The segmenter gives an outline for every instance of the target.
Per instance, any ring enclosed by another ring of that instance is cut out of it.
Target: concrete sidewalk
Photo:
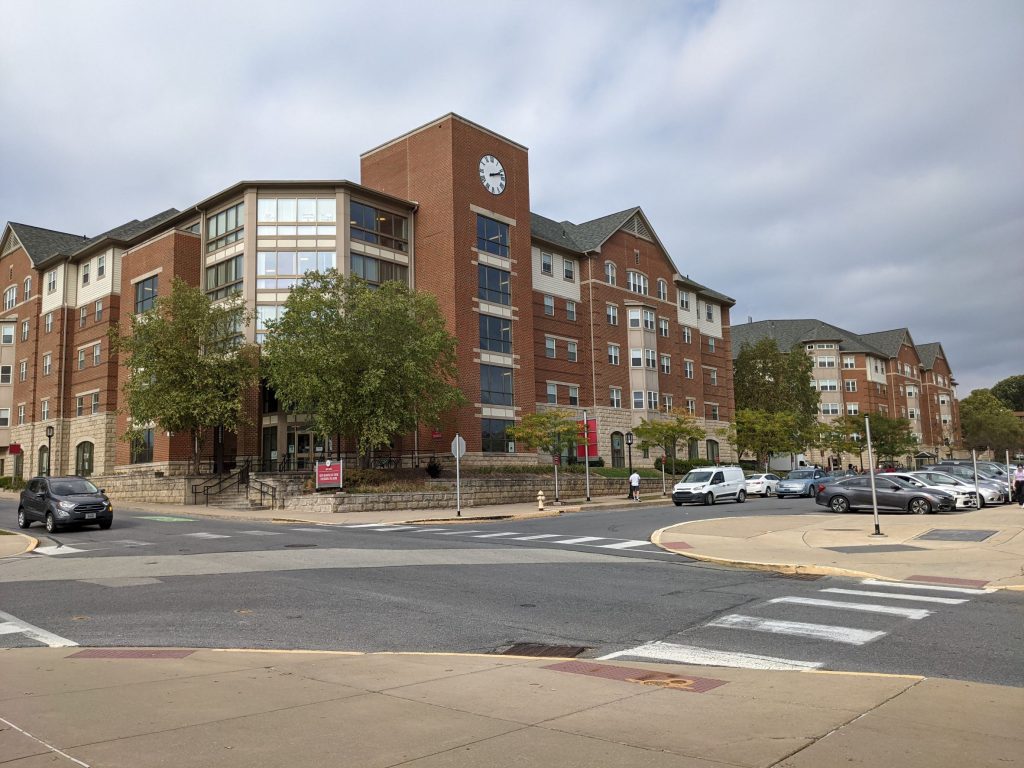
[[[111,768],[301,766],[440,768],[566,767],[721,768],[728,766],[815,768],[862,766],[981,767],[1019,765],[1024,755],[1024,700],[1019,689],[918,677],[863,674],[761,671],[669,665],[494,656],[62,648],[0,650],[0,762],[21,768],[67,765]]]
[[[881,515],[880,524],[881,536],[875,536],[871,514],[832,514],[723,518],[676,524],[657,531],[651,541],[665,549],[693,559],[741,567],[785,572],[870,577],[969,587],[982,587],[1024,590],[1024,511],[1015,504],[945,515]]]

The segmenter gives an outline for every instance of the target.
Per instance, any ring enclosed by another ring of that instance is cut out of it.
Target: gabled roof
[[[733,298],[709,288],[693,280],[687,276],[681,276],[677,274],[674,277],[673,283],[678,287],[688,288],[699,294],[713,299],[729,306],[734,306],[736,302]]]
[[[8,226],[15,235],[28,255],[33,266],[37,266],[58,255],[67,255],[76,251],[89,242],[89,238],[79,235],[75,235],[9,221]]]
[[[887,357],[894,358],[898,356],[900,348],[904,343],[914,346],[913,341],[907,328],[897,328],[892,330],[876,332],[861,335],[863,338],[886,353]]]
[[[573,228],[573,239],[580,245],[582,250],[587,251],[597,250],[616,232],[622,228],[640,210],[638,206],[629,209],[608,215],[573,226],[570,222],[561,222]]]
[[[938,341],[932,343],[928,343],[916,345],[917,352],[923,368],[927,370],[933,369],[935,362],[938,357],[946,358],[944,351]]]
[[[890,357],[885,351],[868,341],[866,335],[860,335],[816,319],[795,319],[791,320],[770,320],[739,324],[731,326],[732,347],[733,357],[737,357],[744,343],[754,344],[766,337],[775,340],[780,350],[788,351],[799,345],[805,344],[813,341],[838,342],[840,351],[868,353],[880,357]]]
[[[582,254],[583,250],[575,240],[566,228],[565,223],[560,223],[553,220],[531,212],[531,233],[532,237],[573,252]]]

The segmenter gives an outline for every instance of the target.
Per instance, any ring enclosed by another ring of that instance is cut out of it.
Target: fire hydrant
[[[538,511],[544,511],[544,504],[545,498],[543,490],[539,490],[537,494],[537,499]]]

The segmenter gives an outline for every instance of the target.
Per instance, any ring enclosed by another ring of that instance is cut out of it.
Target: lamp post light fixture
[[[632,456],[631,448],[634,442],[634,436],[631,431],[627,431],[625,438],[626,443],[628,452],[628,456],[629,474],[633,475]]]
[[[46,476],[51,476],[52,450],[52,440],[55,430],[52,425],[48,425],[45,429],[45,434],[47,438],[48,442],[46,473]]]

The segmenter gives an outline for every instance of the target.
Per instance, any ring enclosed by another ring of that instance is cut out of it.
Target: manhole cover
[[[501,652],[501,655],[543,657],[574,658],[588,648],[581,646],[559,645],[551,645],[532,643],[518,643]]]
[[[832,551],[848,554],[912,551],[922,551],[924,548],[907,545],[895,544],[889,545],[870,545],[854,546],[836,547],[824,548]]]
[[[287,544],[283,546],[286,548],[314,548],[319,545],[313,544]]]
[[[983,541],[997,533],[997,530],[982,530],[954,529],[950,530],[934,529],[916,537],[919,540],[956,541],[974,541],[978,542]]]

